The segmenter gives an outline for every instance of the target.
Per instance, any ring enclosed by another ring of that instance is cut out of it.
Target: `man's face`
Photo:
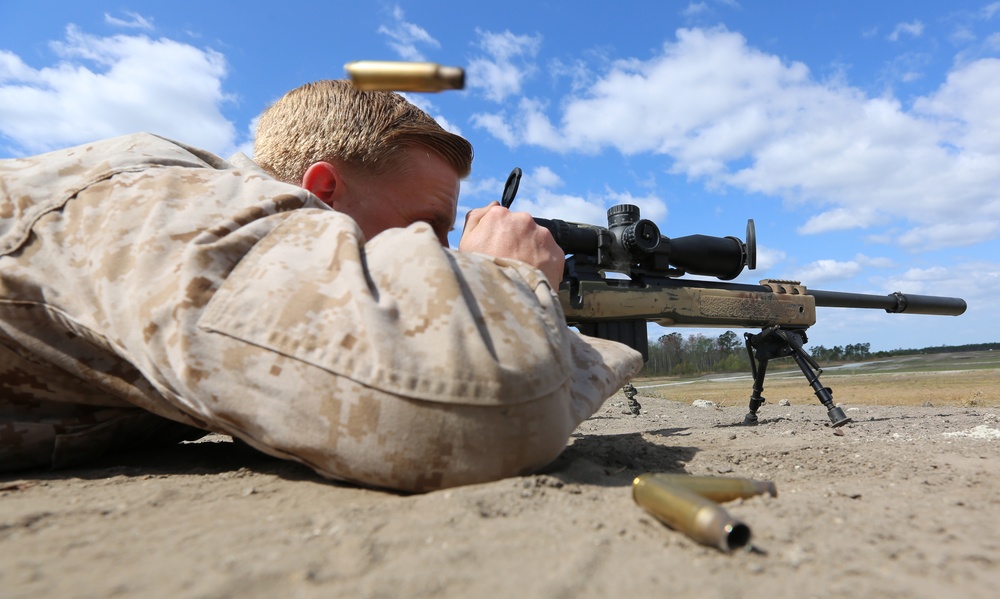
[[[455,223],[460,183],[457,173],[447,162],[434,152],[417,147],[412,147],[405,150],[406,155],[401,168],[388,176],[371,181],[356,189],[350,199],[335,208],[352,217],[358,224],[368,240],[389,228],[404,228],[416,222],[425,222],[431,225],[443,246],[449,246],[448,235]]]

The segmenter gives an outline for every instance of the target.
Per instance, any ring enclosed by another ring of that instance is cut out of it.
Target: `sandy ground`
[[[568,449],[545,473],[417,496],[405,496],[332,484],[299,466],[265,457],[219,436],[158,452],[106,459],[90,468],[0,477],[0,597],[707,597],[995,597],[1000,587],[1000,407],[845,407],[855,422],[837,431],[826,426],[825,410],[818,403],[764,407],[759,427],[741,427],[744,407],[706,408],[641,394],[642,415],[623,414],[624,396],[615,396],[577,431]],[[631,479],[644,471],[751,477],[775,481],[779,494],[729,502],[725,508],[752,528],[752,547],[728,554],[696,543],[652,518],[631,500]]]

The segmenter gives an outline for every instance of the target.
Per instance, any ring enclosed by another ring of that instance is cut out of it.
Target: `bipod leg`
[[[758,424],[758,419],[757,410],[767,401],[762,395],[764,378],[766,374],[768,359],[767,357],[762,357],[758,360],[754,353],[754,349],[760,336],[747,333],[744,336],[754,381],[751,396],[749,402],[749,410],[744,419],[743,424],[751,426]]]
[[[822,371],[817,363],[804,349],[796,333],[785,330],[780,330],[776,332],[785,340],[791,350],[791,354],[821,403],[827,408],[829,417],[834,428],[839,427],[851,422],[842,409],[833,403],[832,390],[828,387],[824,387],[818,379]]]

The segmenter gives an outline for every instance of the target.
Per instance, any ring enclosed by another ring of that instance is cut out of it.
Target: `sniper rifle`
[[[661,234],[655,222],[641,218],[639,207],[624,203],[607,209],[608,227],[538,218],[534,221],[547,229],[568,256],[558,293],[568,324],[576,327],[582,334],[626,343],[648,359],[647,322],[668,326],[760,328],[761,332],[743,334],[754,383],[744,424],[756,424],[769,360],[792,356],[827,412],[834,428],[851,422],[840,407],[833,404],[832,391],[818,380],[823,370],[803,347],[808,341],[806,330],[816,322],[816,307],[879,309],[892,313],[958,316],[966,311],[966,302],[959,298],[897,293],[877,295],[810,289],[797,281],[764,279],[757,285],[731,283],[745,268],[756,269],[756,238],[753,220],[748,220],[745,242],[736,237],[689,236],[669,238]],[[522,173],[516,167],[507,179],[500,203],[505,207],[512,205]],[[683,279],[684,274],[714,277],[719,281]]]

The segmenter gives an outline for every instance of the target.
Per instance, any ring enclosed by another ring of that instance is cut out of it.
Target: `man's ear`
[[[318,162],[311,165],[303,175],[301,186],[315,195],[324,203],[332,207],[346,190],[343,178],[338,168],[334,165],[327,162]]]

